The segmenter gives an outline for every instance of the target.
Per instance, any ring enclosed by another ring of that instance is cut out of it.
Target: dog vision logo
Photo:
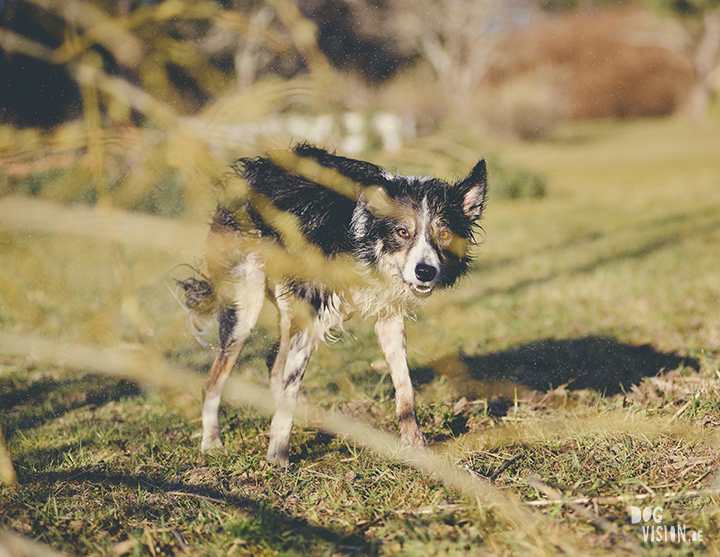
[[[661,524],[664,512],[662,507],[645,507],[641,509],[637,507],[631,506],[629,508],[631,524],[635,525],[641,523],[643,538],[645,542],[662,543],[668,542],[673,543],[703,543],[703,535],[702,531],[694,530],[688,530],[686,525],[674,524]]]

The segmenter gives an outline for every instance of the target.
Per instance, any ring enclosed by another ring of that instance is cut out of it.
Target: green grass
[[[491,193],[476,270],[455,291],[434,296],[408,330],[409,359],[418,388],[418,415],[435,451],[524,502],[540,528],[542,540],[512,524],[507,511],[462,497],[443,482],[310,426],[295,428],[289,472],[283,473],[264,463],[269,419],[252,409],[223,406],[221,419],[227,454],[200,455],[200,392],[166,393],[128,381],[19,358],[0,357],[0,421],[18,478],[16,486],[0,486],[0,525],[73,555],[350,555],[585,554],[687,555],[720,553],[720,511],[715,494],[696,492],[717,486],[720,406],[720,126],[675,120],[567,125],[546,141],[492,145],[490,154],[500,152],[502,164],[517,164],[546,177],[545,197],[505,200]],[[156,348],[172,364],[206,373],[213,357],[184,331],[184,314],[165,287],[195,262],[191,254],[158,252],[61,234],[25,233],[0,230],[0,327],[3,331],[88,344]],[[305,398],[394,433],[392,390],[369,321],[349,324],[353,337],[317,350],[304,385]],[[631,524],[628,507],[663,507],[663,524],[680,524],[703,533],[703,543],[645,542],[640,524]],[[235,373],[251,381],[264,382],[264,356],[274,340],[274,312],[268,307]],[[580,504],[541,503],[553,493]]]

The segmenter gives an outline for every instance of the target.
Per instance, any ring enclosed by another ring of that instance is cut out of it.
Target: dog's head
[[[353,216],[351,230],[358,257],[364,262],[377,268],[382,275],[400,280],[418,296],[427,296],[436,287],[452,286],[467,270],[470,259],[467,245],[473,242],[473,229],[482,214],[486,196],[487,176],[485,162],[481,160],[466,177],[453,184],[436,179],[393,175],[381,169],[376,176],[364,176],[365,187]]]

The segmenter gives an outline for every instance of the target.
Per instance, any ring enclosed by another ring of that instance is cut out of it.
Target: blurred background
[[[182,0],[0,0],[0,194],[21,193],[92,203],[102,199],[114,206],[160,214],[205,214],[212,202],[210,185],[223,173],[229,160],[307,139],[351,156],[372,156],[412,167],[418,163],[417,149],[426,151],[420,160],[445,171],[462,173],[476,156],[461,147],[491,145],[493,136],[533,141],[548,136],[560,122],[581,119],[662,117],[684,111],[701,120],[718,113],[715,101],[720,83],[720,3],[709,0],[444,0],[251,0],[186,1]],[[542,183],[527,186],[529,194],[541,194]],[[521,185],[513,183],[509,195],[520,195]]]
[[[697,133],[717,124],[720,81],[720,2],[709,0],[164,0],[0,0],[0,267],[0,327],[7,331],[108,345],[155,346],[166,356],[193,367],[209,365],[183,328],[182,311],[165,287],[197,265],[206,225],[226,182],[230,161],[307,141],[404,172],[451,178],[465,174],[482,156],[490,161],[489,240],[481,258],[483,277],[459,298],[489,300],[472,315],[495,314],[500,324],[517,318],[518,298],[501,294],[559,268],[557,255],[532,265],[526,258],[535,242],[568,247],[581,236],[593,245],[567,260],[587,257],[595,247],[613,262],[629,239],[604,246],[608,228],[653,232],[639,220],[649,206],[674,211],[683,182],[648,158],[673,151],[682,137],[689,139],[684,154],[696,158],[718,135]],[[498,350],[552,336],[608,335],[682,352],[684,342],[650,330],[658,320],[651,313],[641,327],[602,324],[604,295],[598,286],[597,308],[580,316],[566,309],[551,319],[543,304],[532,306],[554,325],[535,319],[536,331],[482,325],[473,335],[458,333],[429,343],[417,360],[420,364],[448,352]],[[578,152],[634,122],[645,122],[601,153]],[[609,209],[593,230],[586,230],[592,204]],[[716,346],[712,323],[695,348]],[[468,321],[468,302],[458,303],[458,328]],[[663,196],[651,168],[672,182]],[[683,161],[671,168],[685,177],[696,162]],[[623,221],[617,217],[634,198],[638,210]],[[617,166],[625,157],[647,165],[641,169]],[[648,186],[622,199],[629,182]],[[481,287],[495,282],[496,302]],[[708,151],[704,177],[717,157]],[[718,184],[700,178],[708,192]]]

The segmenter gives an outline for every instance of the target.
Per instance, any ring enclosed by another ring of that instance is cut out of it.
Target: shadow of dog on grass
[[[459,396],[469,399],[487,399],[489,403],[501,406],[507,411],[516,397],[527,398],[534,391],[546,392],[561,388],[574,391],[588,389],[605,396],[612,396],[622,392],[628,392],[644,378],[655,376],[665,371],[675,370],[682,366],[698,370],[700,365],[697,359],[658,351],[648,345],[636,346],[620,342],[611,338],[593,336],[579,339],[545,339],[505,351],[478,356],[454,355],[437,360],[428,367],[415,370],[421,379],[439,375],[445,377],[451,384]]]

